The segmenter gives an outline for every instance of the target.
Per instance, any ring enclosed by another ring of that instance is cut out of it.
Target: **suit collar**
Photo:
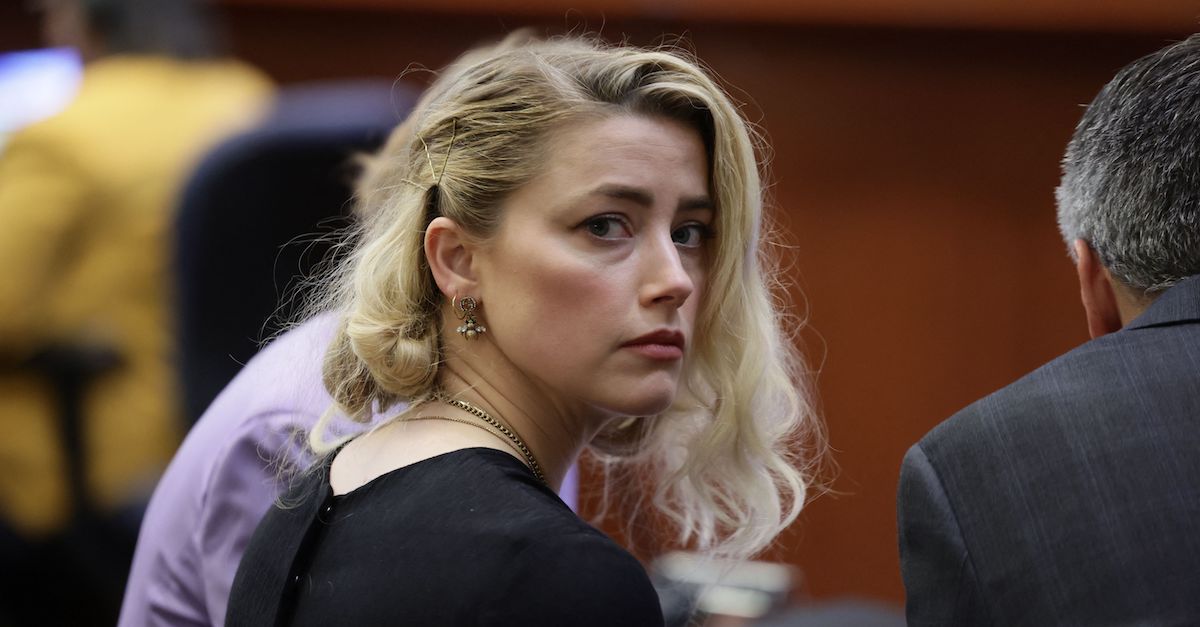
[[[1200,275],[1193,275],[1164,292],[1140,315],[1128,324],[1127,328],[1134,329],[1200,320]]]

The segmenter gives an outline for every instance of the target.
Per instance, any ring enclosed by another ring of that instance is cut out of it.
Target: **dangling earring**
[[[475,312],[478,307],[478,302],[474,297],[467,296],[460,299],[456,295],[452,300],[452,305],[458,318],[466,322],[457,328],[457,332],[463,335],[468,340],[473,339],[478,335],[486,332],[486,328],[478,323],[475,317]]]

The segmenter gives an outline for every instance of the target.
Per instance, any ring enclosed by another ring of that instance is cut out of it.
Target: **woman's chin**
[[[632,390],[612,407],[614,413],[621,416],[628,416],[641,417],[658,415],[668,410],[675,401],[676,391],[673,385],[669,390]]]

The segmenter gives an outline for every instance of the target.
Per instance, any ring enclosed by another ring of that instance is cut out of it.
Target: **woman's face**
[[[708,159],[698,132],[668,119],[633,115],[621,115],[587,122],[552,135],[545,172],[511,195],[501,208],[503,218],[495,238],[476,255],[482,320],[491,339],[521,375],[561,409],[606,415],[651,416],[668,408],[675,398],[685,357],[693,345],[695,321],[705,283],[713,205],[708,188]]]

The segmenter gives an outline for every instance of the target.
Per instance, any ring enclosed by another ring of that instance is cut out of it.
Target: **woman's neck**
[[[513,430],[532,451],[551,487],[556,490],[560,489],[564,477],[582,449],[603,423],[603,418],[588,416],[585,408],[571,407],[556,398],[553,392],[528,380],[510,367],[498,367],[483,354],[464,359],[457,355],[448,355],[439,375],[439,390],[445,396],[465,401],[482,409]]]

